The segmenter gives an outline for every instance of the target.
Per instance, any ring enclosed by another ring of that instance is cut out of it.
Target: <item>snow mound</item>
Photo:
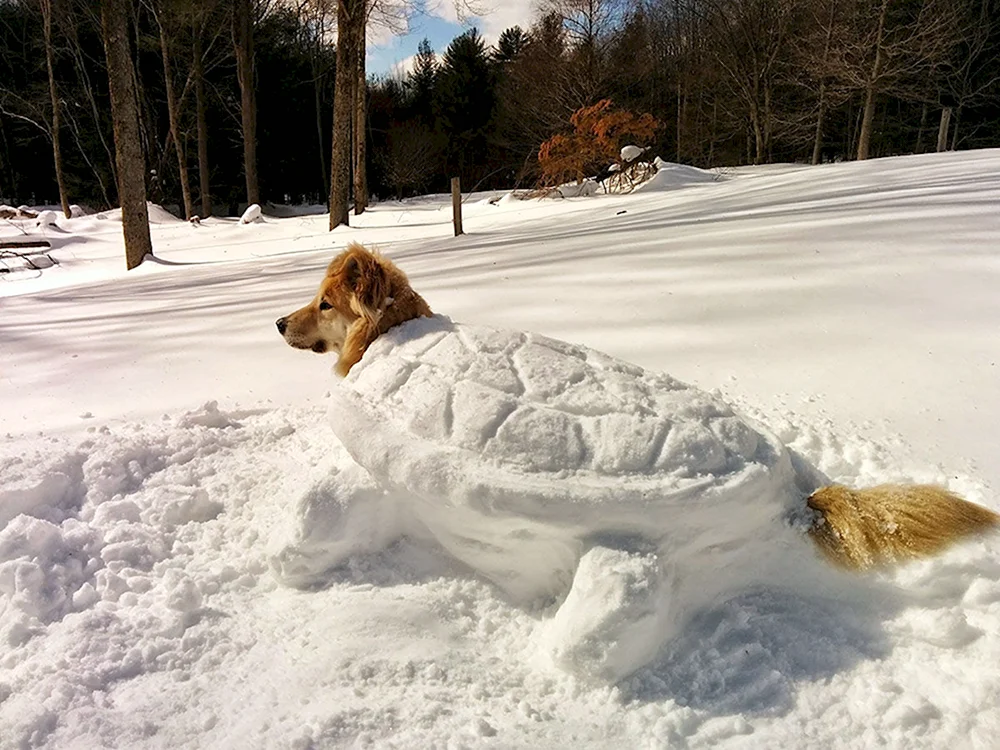
[[[45,210],[38,214],[36,224],[41,227],[55,226],[57,223],[57,217],[55,212],[51,210]]]
[[[259,204],[254,203],[254,204],[249,205],[242,215],[239,222],[241,224],[248,224],[262,221],[262,217],[261,208]]]
[[[379,338],[331,395],[331,419],[335,433],[364,472],[320,486],[299,507],[300,538],[273,557],[278,578],[295,585],[311,584],[349,555],[378,549],[395,536],[429,537],[452,556],[497,584],[514,600],[530,604],[568,596],[551,629],[548,652],[554,661],[584,676],[615,680],[644,665],[692,614],[721,593],[746,586],[748,569],[759,575],[768,557],[765,545],[790,531],[783,519],[805,503],[789,454],[777,439],[744,421],[719,399],[662,374],[652,373],[595,351],[536,335],[461,325],[440,316],[407,322]]]
[[[620,157],[623,162],[627,162],[636,159],[644,153],[648,149],[633,145],[626,145],[621,148],[620,153]]]
[[[149,218],[150,224],[165,224],[178,223],[184,220],[157,204],[151,203],[147,203],[147,211]]]
[[[183,222],[185,221],[161,206],[147,201],[147,212],[149,223],[153,225],[172,224]],[[96,218],[113,221],[122,221],[122,213],[120,207],[98,214]]]
[[[653,161],[658,170],[652,178],[636,189],[645,191],[672,190],[690,185],[717,182],[722,179],[718,174],[692,166],[667,162],[658,157]]]
[[[552,194],[563,198],[584,197],[590,197],[597,193],[599,185],[595,180],[587,178],[580,183],[567,183],[556,188]]]

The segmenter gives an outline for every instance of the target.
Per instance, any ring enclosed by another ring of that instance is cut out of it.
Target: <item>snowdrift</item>
[[[654,161],[657,171],[651,179],[637,186],[636,190],[648,191],[671,190],[687,186],[721,181],[723,178],[717,173],[687,165],[667,162],[657,157]]]

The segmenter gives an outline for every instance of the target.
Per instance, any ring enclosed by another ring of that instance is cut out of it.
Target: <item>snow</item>
[[[692,166],[667,162],[658,157],[653,161],[657,169],[655,176],[636,188],[644,191],[669,190],[701,183],[716,182],[724,178],[719,173],[701,169]]]
[[[157,261],[126,273],[118,223],[91,214],[43,228],[16,218],[0,224],[0,235],[44,235],[58,266],[0,275],[0,644],[0,747],[544,747],[570,742],[581,747],[992,747],[1000,727],[1000,543],[994,538],[972,541],[935,558],[876,576],[851,576],[823,568],[790,526],[742,572],[747,581],[788,580],[719,593],[650,657],[651,636],[673,597],[696,603],[699,590],[661,590],[673,560],[653,549],[600,546],[581,556],[564,602],[520,602],[410,519],[393,516],[385,487],[355,462],[329,422],[328,406],[343,387],[331,379],[331,359],[288,349],[272,322],[310,299],[330,257],[353,239],[377,247],[398,262],[434,309],[465,325],[544,334],[698,386],[783,443],[797,477],[861,485],[900,480],[935,481],[989,507],[998,508],[1000,301],[1000,150],[829,165],[745,168],[682,189],[540,201],[471,199],[464,205],[466,236],[452,238],[448,195],[377,205],[330,234],[323,215],[288,216],[244,229],[235,218],[206,219],[198,228],[175,218],[152,224]],[[585,460],[613,472],[643,458],[627,434]],[[740,520],[705,510],[721,531],[734,531]],[[369,492],[368,513],[342,513]],[[613,677],[648,659],[651,663],[617,683]],[[717,578],[729,589],[736,573],[723,567]]]
[[[599,185],[595,180],[588,178],[578,183],[567,183],[557,187],[551,195],[566,198],[589,197],[594,195],[598,192]]]
[[[262,219],[262,215],[261,208],[259,204],[254,203],[254,204],[249,205],[240,218],[240,224],[249,224],[261,221]]]
[[[620,153],[620,157],[623,162],[627,162],[636,159],[643,154],[646,149],[633,145],[626,145],[621,148]]]
[[[56,213],[51,210],[46,210],[39,213],[36,220],[37,226],[44,227],[55,226],[57,223]]]

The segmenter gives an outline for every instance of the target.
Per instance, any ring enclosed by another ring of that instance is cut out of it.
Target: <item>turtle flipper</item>
[[[292,540],[270,557],[271,568],[278,579],[286,585],[303,588],[320,584],[328,572],[354,555],[379,551],[398,538],[401,532],[395,499],[376,484],[364,470],[357,466],[342,470],[335,470],[312,485],[301,497],[296,510]]]
[[[667,638],[666,627],[669,611],[669,576],[656,552],[625,551],[596,545],[582,556],[569,593],[542,635],[542,648],[558,666],[582,677],[615,683],[649,662],[657,653]]]

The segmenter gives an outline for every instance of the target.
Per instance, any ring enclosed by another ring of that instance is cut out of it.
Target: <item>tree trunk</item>
[[[18,183],[18,175],[11,164],[10,153],[10,144],[3,124],[5,119],[0,116],[0,139],[3,143],[3,149],[6,156],[5,160],[0,160],[0,179],[6,177],[7,183],[7,188],[10,192],[11,198],[20,194]],[[0,187],[0,199],[7,197],[3,193],[2,187]],[[3,175],[6,170],[7,176]]]
[[[233,36],[234,48],[237,64],[237,73],[241,94],[241,116],[243,136],[244,160],[248,204],[260,203],[256,151],[256,106],[254,70],[252,0],[236,0],[234,8],[233,23]]]
[[[820,83],[819,93],[817,118],[812,155],[811,164],[816,165],[820,163],[822,140],[822,135],[826,101],[826,85],[825,80]]]
[[[914,153],[918,154],[922,153],[924,133],[926,129],[929,106],[925,101],[922,106],[920,124],[918,130],[917,140]]]
[[[60,107],[54,72],[54,57],[52,39],[52,0],[41,0],[40,4],[43,17],[43,25],[44,41],[49,87],[52,109],[51,134],[55,172],[61,206],[66,218],[71,218],[71,212],[65,185],[63,165],[60,142]]]
[[[74,18],[70,15],[63,27],[67,35],[68,46],[74,61],[74,66],[80,81],[81,88],[87,99],[94,126],[107,160],[106,163],[113,182],[117,183],[117,178],[114,151],[106,135],[106,128],[102,126],[102,113],[94,94],[95,88],[92,84],[88,71],[84,50],[79,38],[78,28]],[[107,206],[112,204],[105,182],[99,171],[95,167],[94,172]],[[90,164],[94,160],[92,155],[88,155],[79,137],[79,127],[75,131],[77,144],[82,155]]]
[[[316,130],[318,139],[319,166],[323,188],[323,195],[328,197],[330,193],[329,180],[327,173],[327,163],[325,159],[325,143],[323,123],[322,94],[322,76],[320,70],[318,57],[319,53],[319,43],[313,53],[313,72],[315,107]]]
[[[960,116],[961,112],[961,106],[955,109],[954,116],[954,121],[952,129],[952,140],[950,150],[954,151],[957,150],[958,137]]]
[[[754,95],[755,99],[751,104],[749,111],[750,120],[753,132],[754,142],[754,154],[751,162],[755,165],[760,164],[764,154],[765,144],[764,133],[762,129],[760,113],[756,99],[757,93],[755,90]]]
[[[181,138],[179,119],[178,105],[173,85],[167,34],[162,18],[157,13],[156,18],[159,29],[167,104],[169,125],[178,164],[179,175],[185,219],[190,220],[194,213],[186,158]]]
[[[210,186],[210,175],[208,161],[208,139],[204,85],[203,60],[202,42],[201,38],[202,30],[200,24],[196,24],[197,27],[194,32],[193,71],[195,90],[197,117],[198,155],[198,164],[200,191],[201,217],[205,218],[212,215],[212,204]]]
[[[768,80],[764,85],[764,124],[763,128],[764,140],[764,163],[772,163],[772,136],[773,120],[771,90],[771,86]]]
[[[947,146],[949,125],[952,113],[952,107],[944,107],[942,110],[937,141],[936,152],[942,152],[947,150]]]
[[[682,138],[683,116],[683,93],[681,81],[678,79],[676,90],[676,117],[677,121],[676,138],[676,161],[682,164]]]
[[[713,102],[711,126],[709,136],[709,141],[708,162],[703,166],[710,167],[714,166],[714,150],[717,134],[718,106],[718,99],[714,97]]]
[[[857,160],[865,160],[869,156],[873,127],[876,94],[882,67],[884,52],[883,47],[885,23],[890,0],[883,0],[880,11],[876,41],[875,56],[872,72],[866,87],[865,96],[865,103],[858,143]]]
[[[826,100],[826,75],[821,78],[819,90],[817,120],[811,164],[815,165],[819,164],[821,155],[823,121],[825,116]],[[831,8],[824,48],[822,63],[824,73],[826,70],[833,36],[836,4],[831,2]]]
[[[358,39],[357,27],[360,21],[363,29],[363,0],[338,0],[337,10],[338,22],[338,35],[336,55],[336,72],[331,163],[330,230],[340,225],[349,225],[349,203],[351,184],[350,178],[352,155],[351,129],[354,115],[353,96]]]
[[[134,70],[129,50],[128,19],[131,15],[131,0],[101,0],[101,20],[107,63],[117,169],[119,200],[121,207],[127,269],[131,270],[141,264],[147,254],[152,254],[146,200],[145,165],[140,138],[138,106],[134,84]]]
[[[368,204],[366,165],[366,106],[365,31],[362,25],[357,47],[356,77],[354,91],[355,104],[354,135],[354,188],[355,216],[363,213]]]

